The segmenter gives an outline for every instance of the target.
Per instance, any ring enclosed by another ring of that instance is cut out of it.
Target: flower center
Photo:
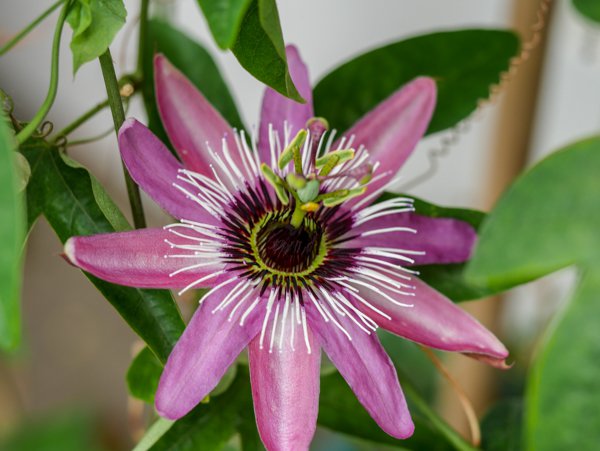
[[[252,245],[258,265],[269,272],[276,275],[287,275],[300,276],[308,274],[318,267],[325,257],[326,249],[323,230],[315,221],[309,218],[305,218],[300,226],[296,227],[291,224],[289,212],[282,212],[268,215],[256,226],[252,234]]]
[[[298,273],[306,271],[313,265],[321,247],[323,233],[312,221],[305,219],[302,225],[296,228],[288,222],[269,221],[258,231],[256,239],[258,254],[264,265],[273,270],[284,273]]]

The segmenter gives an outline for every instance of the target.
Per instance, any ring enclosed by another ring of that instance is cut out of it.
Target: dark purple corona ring
[[[65,245],[65,255],[78,267],[110,282],[133,286],[177,289],[181,293],[196,288],[210,288],[167,361],[156,395],[156,408],[162,416],[177,420],[207,396],[243,349],[248,347],[251,382],[258,429],[268,450],[307,450],[316,427],[321,350],[325,351],[375,421],[389,434],[402,439],[411,435],[414,428],[394,367],[375,334],[378,326],[425,346],[467,354],[502,368],[508,351],[489,331],[449,300],[419,280],[413,266],[467,261],[476,237],[470,225],[454,219],[421,217],[414,209],[412,199],[399,196],[376,203],[425,132],[435,105],[436,87],[431,78],[417,78],[390,96],[338,139],[325,120],[313,117],[312,98],[307,72],[295,48],[288,48],[288,61],[294,82],[307,103],[299,104],[267,89],[263,103],[257,139],[233,130],[188,80],[160,55],[155,58],[156,100],[166,130],[180,161],[143,125],[130,118],[119,132],[119,144],[123,160],[136,183],[178,221],[163,228],[72,238]]]

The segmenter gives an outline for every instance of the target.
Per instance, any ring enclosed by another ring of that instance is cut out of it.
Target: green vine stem
[[[140,11],[139,33],[138,40],[138,52],[137,59],[136,76],[143,79],[144,75],[143,73],[144,69],[144,57],[146,52],[148,28],[149,0],[141,0]]]
[[[104,109],[109,106],[109,102],[107,98],[106,100],[98,104],[91,108],[82,115],[77,118],[56,134],[52,141],[56,142],[63,137],[67,136],[70,133],[86,122],[98,113]]]
[[[6,44],[0,48],[0,56],[5,54],[11,49],[27,35],[40,23],[59,7],[62,4],[67,0],[58,0],[39,16],[10,40]]]
[[[116,76],[111,54],[108,48],[99,58],[101,68],[108,96],[108,104],[111,110],[116,135],[125,120],[125,114],[123,106],[118,82]],[[139,189],[131,177],[123,163],[123,168],[125,180],[135,228],[144,228],[146,223],[142,204]]]
[[[52,44],[51,63],[51,69],[50,84],[46,98],[36,114],[33,118],[16,136],[17,141],[19,145],[26,141],[36,130],[48,113],[56,97],[58,85],[59,60],[60,40],[64,24],[70,5],[70,1],[63,1],[63,6],[56,26]]]

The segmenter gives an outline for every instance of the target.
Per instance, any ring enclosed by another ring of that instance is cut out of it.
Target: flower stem
[[[5,54],[11,49],[19,42],[28,34],[40,23],[46,18],[62,4],[65,3],[65,0],[59,0],[53,4],[38,17],[16,35],[3,46],[0,49],[0,56]]]
[[[55,99],[58,86],[59,59],[60,41],[63,27],[70,5],[70,1],[63,1],[63,6],[56,26],[52,44],[50,84],[46,98],[34,117],[16,136],[17,141],[19,145],[26,141],[36,130],[48,113]]]
[[[108,97],[108,103],[110,107],[113,118],[115,132],[118,137],[118,132],[122,125],[125,119],[125,115],[115,71],[110,51],[108,48],[99,58]],[[125,180],[135,228],[142,228],[146,226],[145,218],[139,190],[123,163],[123,168]]]

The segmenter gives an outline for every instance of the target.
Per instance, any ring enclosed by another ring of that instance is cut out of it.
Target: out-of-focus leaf
[[[600,2],[597,0],[572,0],[572,2],[575,7],[582,15],[591,20],[597,23],[600,23]]]
[[[24,209],[22,203],[22,197],[19,191],[19,174],[18,174],[14,139],[11,135],[3,114],[0,109],[0,349],[10,350],[16,348],[20,342],[21,328],[20,294],[21,288],[21,257],[24,234]]]
[[[243,18],[252,0],[197,0],[207,21],[212,34],[216,42],[221,49],[228,49],[232,47],[236,39]]]
[[[103,448],[99,445],[99,439],[94,431],[92,418],[88,413],[75,412],[71,413],[56,413],[44,419],[27,422],[5,439],[0,441],[0,451],[98,451]]]
[[[294,85],[288,70],[284,43],[275,0],[254,0],[248,8],[244,18],[235,43],[231,50],[244,68],[253,76],[283,95],[300,102],[304,101]]]
[[[437,105],[427,133],[433,133],[455,125],[475,110],[479,99],[488,98],[490,85],[498,82],[502,72],[507,70],[511,58],[517,54],[519,47],[519,39],[513,32],[501,30],[480,30],[476,29],[441,32],[409,38],[365,53],[340,66],[324,77],[315,87],[314,98],[316,115],[326,118],[334,128],[341,132],[347,130],[352,124],[403,85],[417,76],[430,76],[436,80],[438,89]]]
[[[429,285],[442,293],[455,302],[477,299],[496,293],[500,290],[485,286],[481,286],[466,280],[464,274],[465,264],[431,265],[414,267],[419,273],[419,277]],[[383,201],[398,196],[413,198],[416,213],[426,216],[440,218],[452,218],[466,222],[478,230],[486,214],[475,210],[456,208],[448,208],[435,205],[409,195],[385,192],[377,201]]]
[[[600,137],[594,137],[571,145],[549,156],[521,176],[505,193],[482,225],[479,241],[467,272],[469,279],[482,285],[505,289],[540,277],[573,264],[583,267],[600,262],[600,210],[598,200],[600,189]]]
[[[153,19],[148,22],[148,35],[149,43],[144,47],[147,52],[144,56],[144,72],[146,76],[142,86],[145,106],[149,120],[149,128],[167,144],[169,141],[161,123],[157,108],[154,87],[153,60],[155,53],[163,53],[169,61],[185,74],[232,126],[240,129],[244,128],[235,104],[228,88],[210,54],[198,43],[163,21]]]
[[[32,169],[32,176],[27,189],[27,205],[28,223],[32,224],[37,216],[42,212],[62,242],[75,235],[86,235],[116,231],[97,203],[98,185],[95,195],[91,176],[89,172],[77,165],[54,147],[39,139],[30,139],[21,149]],[[183,330],[184,324],[170,292],[163,290],[140,289],[111,284],[87,274],[87,276],[134,330],[162,361],[166,360],[174,344]]]
[[[118,32],[125,23],[127,13],[122,0],[76,0],[71,6],[66,20],[74,31],[70,45],[73,56],[73,73],[76,73],[80,66],[95,59],[105,52]]]
[[[507,399],[501,401],[492,407],[486,414],[481,423],[482,441],[482,448],[486,451],[521,451],[522,447],[522,431],[523,409],[523,403],[522,399]]]
[[[137,355],[132,362],[127,372],[126,379],[129,392],[133,397],[140,399],[150,404],[154,403],[154,398],[158,385],[163,366],[149,348],[144,347]]]
[[[528,382],[526,404],[526,449],[561,450],[568,449],[595,450],[600,442],[600,412],[597,407],[600,403],[600,329],[597,322],[600,314],[600,212],[598,205],[600,185],[600,137],[595,137],[568,146],[544,159],[520,177],[506,192],[484,222],[478,245],[466,272],[468,279],[494,287],[506,288],[529,281],[568,266],[576,265],[580,271],[580,280],[575,294],[550,331],[537,357]]]
[[[236,432],[239,416],[244,416],[254,421],[248,370],[245,366],[240,366],[235,379],[227,391],[218,396],[211,397],[209,402],[200,404],[186,416],[175,423],[150,449],[154,451],[164,450],[175,451],[198,449],[205,451],[220,450]]]

